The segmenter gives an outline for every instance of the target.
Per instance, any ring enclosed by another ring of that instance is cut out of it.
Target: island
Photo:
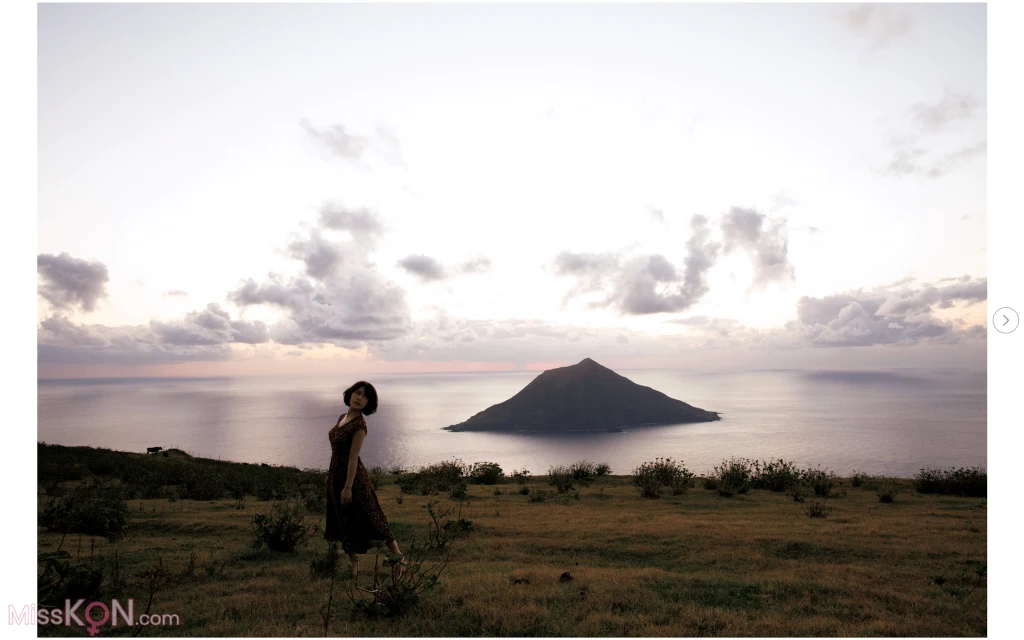
[[[597,432],[617,431],[629,427],[707,422],[721,420],[720,413],[695,407],[649,387],[639,385],[588,358],[576,364],[544,371],[514,396],[478,413],[461,423],[444,427],[448,431],[554,432]]]

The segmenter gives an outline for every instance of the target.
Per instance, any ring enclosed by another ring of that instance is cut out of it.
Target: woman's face
[[[362,410],[367,404],[367,399],[365,395],[363,387],[359,387],[351,393],[349,405],[353,410]]]

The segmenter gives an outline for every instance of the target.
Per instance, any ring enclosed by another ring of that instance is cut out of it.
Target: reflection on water
[[[361,455],[365,464],[410,467],[456,458],[465,462],[494,461],[507,471],[524,467],[539,475],[552,466],[584,459],[611,464],[614,473],[626,474],[641,463],[665,455],[680,460],[694,471],[704,472],[730,456],[761,458],[783,457],[804,465],[820,464],[843,474],[855,469],[911,477],[921,466],[986,465],[986,380],[984,372],[905,370],[886,372],[824,372],[787,370],[702,374],[662,371],[622,371],[627,378],[701,408],[723,413],[721,422],[630,428],[618,433],[552,434],[448,432],[441,430],[513,395],[537,376],[539,372],[398,375],[371,379],[381,397],[378,412],[367,417],[368,433]],[[293,465],[302,468],[326,468],[331,454],[326,433],[345,410],[341,393],[352,381],[306,378],[221,378],[213,379],[151,379],[88,381],[39,381],[38,439],[53,443],[97,446],[141,452],[148,446],[178,447],[205,457]]]

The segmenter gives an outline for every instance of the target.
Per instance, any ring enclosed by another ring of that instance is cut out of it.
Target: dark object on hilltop
[[[616,431],[623,427],[720,421],[720,414],[695,407],[650,388],[639,385],[586,357],[576,365],[545,371],[514,396],[475,415],[464,422],[446,427],[449,431],[541,431],[545,432],[600,431]]]
[[[148,447],[147,450],[147,454],[151,454],[159,452],[162,450],[162,447]]]

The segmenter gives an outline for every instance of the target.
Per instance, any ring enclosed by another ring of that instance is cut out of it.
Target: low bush
[[[866,473],[857,471],[855,468],[851,477],[851,486],[855,487],[862,487],[870,489],[875,485],[875,481],[874,477]]]
[[[643,497],[654,498],[660,497],[661,492],[664,487],[670,488],[673,495],[679,495],[689,488],[694,486],[694,474],[685,467],[669,458],[658,458],[653,461],[644,463],[633,471],[633,484]]]
[[[952,468],[946,469],[923,468],[915,476],[916,491],[923,494],[929,494],[954,495],[962,497],[987,497],[987,471],[979,467],[966,468],[962,467],[957,469]]]
[[[552,495],[550,491],[536,488],[534,486],[527,489],[528,501],[532,503],[543,502]]]
[[[759,460],[754,462],[751,480],[752,488],[777,492],[787,491],[790,487],[800,481],[801,473],[794,463],[779,459],[762,464]]]
[[[574,479],[572,470],[566,466],[558,466],[549,468],[547,476],[547,484],[554,486],[557,493],[564,493],[574,489]]]
[[[88,483],[77,487],[49,501],[38,516],[38,523],[49,531],[101,536],[112,542],[122,539],[128,532],[130,516],[130,510],[124,497],[123,489],[118,485],[109,484],[99,485]]]
[[[819,501],[815,500],[808,504],[805,509],[805,513],[811,518],[825,518],[829,516],[833,509],[830,507],[826,506],[825,501]]]
[[[64,549],[55,552],[37,553],[37,561],[40,568],[37,584],[37,602],[39,607],[63,607],[66,600],[74,602],[80,599],[88,600],[98,600],[101,596],[103,576],[103,563],[97,569],[80,562],[73,562],[70,553]]]
[[[296,499],[274,504],[270,514],[258,514],[253,517],[254,535],[253,546],[257,548],[264,548],[280,552],[291,552],[308,539],[309,531],[304,523],[305,513],[305,505]]]
[[[753,473],[753,465],[749,459],[731,458],[716,466],[713,473],[717,480],[717,490],[722,497],[731,497],[737,494],[745,494],[750,490]]]
[[[887,483],[878,487],[877,492],[880,502],[887,503],[893,503],[895,497],[900,491],[899,487],[892,483]]]
[[[386,472],[382,467],[374,466],[368,471],[372,487],[376,490],[380,489],[383,485],[384,477],[386,476]]]
[[[497,463],[491,462],[477,462],[470,468],[469,475],[470,479],[476,484],[491,485],[499,484],[504,478],[504,473],[501,467]]]
[[[828,498],[832,496],[832,492],[837,480],[835,473],[831,471],[824,470],[819,467],[812,469],[808,469],[803,472],[803,482],[808,485],[816,496],[824,498]]]
[[[597,467],[594,463],[584,460],[570,464],[569,471],[575,484],[583,486],[588,486],[593,483],[594,479],[597,475]]]

